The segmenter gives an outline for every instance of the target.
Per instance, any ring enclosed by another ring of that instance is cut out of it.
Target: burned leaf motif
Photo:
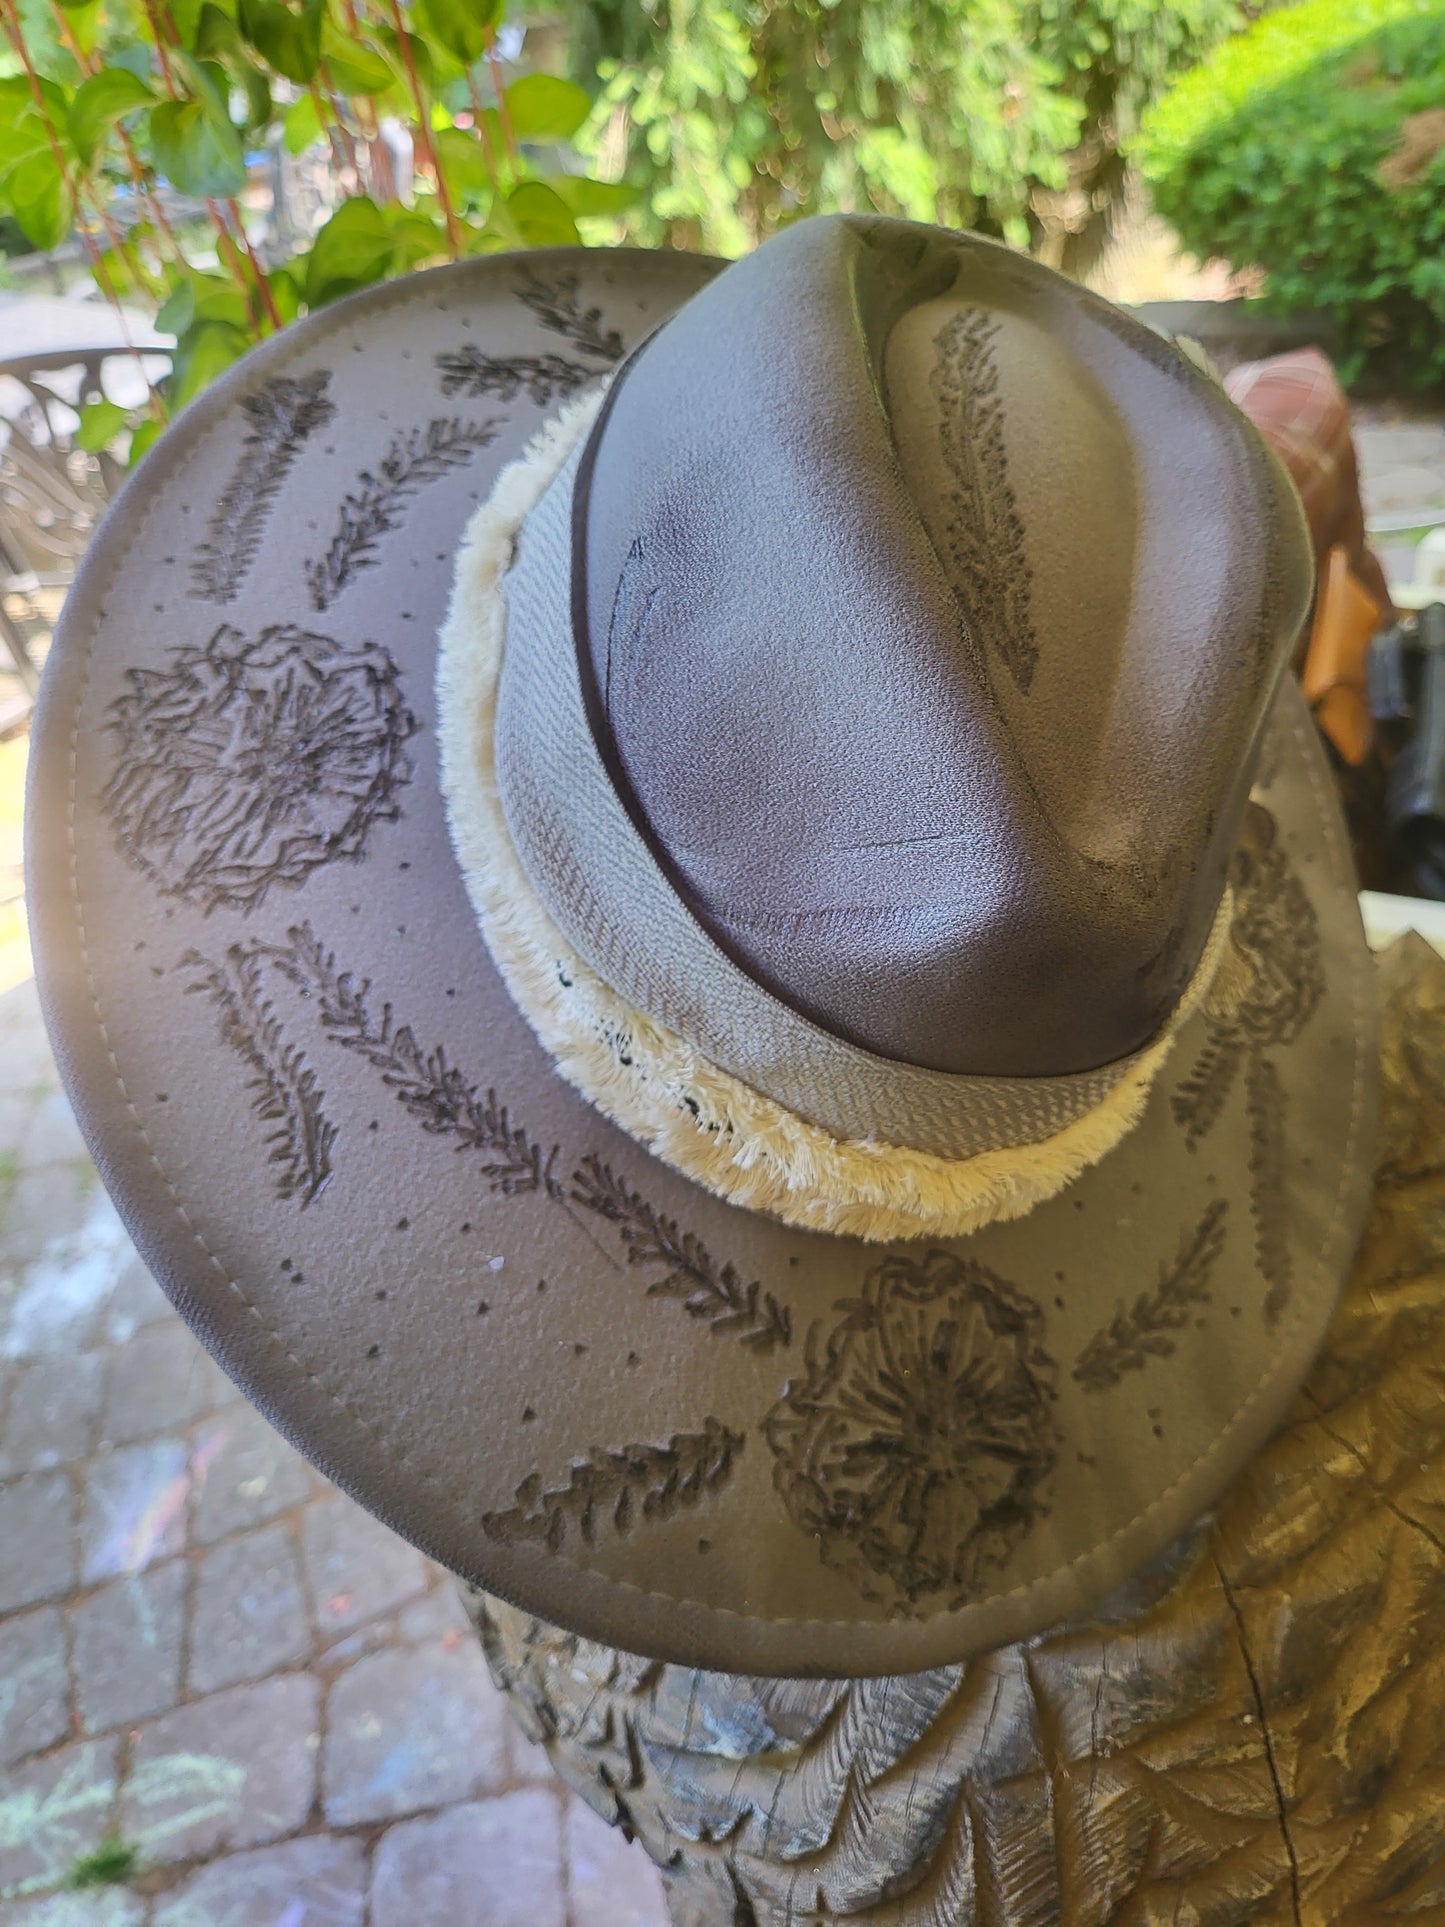
[[[1176,1333],[1185,1328],[1201,1306],[1211,1302],[1211,1276],[1225,1244],[1227,1204],[1220,1199],[1209,1204],[1198,1225],[1184,1236],[1176,1260],[1162,1265],[1155,1291],[1139,1294],[1131,1308],[1120,1307],[1108,1326],[1090,1338],[1071,1374],[1087,1393],[1103,1392],[1118,1384],[1126,1373],[1143,1369],[1151,1357],[1168,1357],[1176,1350]]]
[[[461,349],[436,356],[442,394],[449,398],[462,394],[472,398],[491,397],[508,404],[524,392],[536,406],[545,407],[556,398],[566,398],[599,375],[597,370],[558,354],[501,356],[485,354],[471,342]]]
[[[565,1203],[566,1189],[552,1171],[559,1151],[555,1144],[545,1153],[513,1119],[492,1088],[481,1094],[449,1060],[443,1047],[424,1051],[410,1027],[396,1022],[389,1002],[377,1009],[369,981],[343,970],[307,924],[291,929],[286,946],[255,947],[314,1004],[327,1037],[362,1058],[381,1074],[382,1081],[429,1134],[454,1138],[458,1149],[482,1154],[480,1169],[491,1189],[507,1197],[536,1191]]]
[[[500,425],[493,420],[469,424],[453,417],[432,419],[426,426],[396,434],[376,469],[361,471],[354,489],[344,497],[339,509],[337,530],[324,557],[306,564],[305,575],[313,606],[322,613],[358,574],[375,563],[382,538],[399,526],[407,500],[421,488],[463,464],[495,440]]]
[[[342,968],[307,923],[292,927],[283,946],[258,942],[234,949],[232,956],[257,982],[262,968],[276,972],[299,991],[317,1015],[326,1037],[367,1062],[426,1133],[452,1139],[459,1151],[480,1156],[479,1171],[492,1191],[502,1196],[541,1195],[583,1226],[582,1212],[616,1227],[630,1267],[659,1267],[662,1273],[648,1285],[647,1296],[678,1299],[690,1317],[764,1355],[792,1342],[790,1311],[755,1280],[745,1284],[732,1264],[718,1262],[700,1239],[660,1212],[595,1154],[585,1157],[574,1173],[570,1187],[557,1175],[561,1147],[538,1145],[493,1090],[470,1084],[442,1046],[423,1048],[410,1026],[396,1020],[391,1004],[374,997],[371,983]]]
[[[631,1267],[660,1266],[663,1275],[649,1283],[646,1295],[678,1298],[689,1315],[706,1323],[713,1332],[737,1337],[745,1346],[765,1354],[791,1343],[791,1319],[788,1310],[755,1280],[744,1286],[734,1266],[718,1264],[696,1235],[681,1230],[675,1220],[660,1213],[595,1155],[586,1157],[575,1175],[571,1195],[574,1203],[618,1228]]]
[[[1000,658],[1020,692],[1029,692],[1039,651],[1031,610],[1032,572],[1008,467],[1002,424],[1003,412],[993,346],[999,324],[983,309],[963,310],[943,325],[935,339],[937,359],[931,380],[944,463],[952,479],[944,561],[969,632],[984,649]]]
[[[1263,1307],[1266,1326],[1273,1330],[1289,1301],[1292,1283],[1292,1259],[1287,1218],[1284,1205],[1284,1094],[1278,1069],[1271,1059],[1257,1053],[1250,1061],[1247,1077],[1247,1105],[1250,1133],[1250,1185],[1258,1268],[1269,1284]]]
[[[774,1483],[794,1523],[816,1539],[823,1560],[894,1614],[956,1608],[976,1595],[987,1573],[1004,1565],[1049,1508],[1047,1489],[1056,1456],[1056,1363],[1043,1348],[1044,1316],[1038,1305],[981,1264],[935,1249],[920,1258],[890,1257],[866,1275],[859,1299],[838,1304],[841,1320],[824,1343],[810,1333],[804,1375],[790,1384],[763,1427],[775,1458]]]
[[[252,949],[234,944],[218,964],[191,949],[181,960],[181,968],[198,976],[188,989],[208,995],[219,1016],[221,1040],[246,1065],[255,1115],[279,1127],[267,1137],[270,1163],[278,1167],[276,1190],[282,1201],[299,1197],[303,1209],[319,1195],[331,1178],[330,1150],[338,1133],[323,1111],[324,1093],[300,1050],[288,1042],[264,984],[265,961]]]
[[[1243,1065],[1251,1150],[1251,1198],[1258,1264],[1268,1287],[1264,1310],[1266,1322],[1272,1329],[1290,1300],[1292,1269],[1285,1202],[1286,1098],[1277,1065],[1269,1052],[1295,1043],[1318,1006],[1325,988],[1318,920],[1312,902],[1282,847],[1275,818],[1261,803],[1250,801],[1230,873],[1235,905],[1227,950],[1205,1004],[1206,1038],[1195,1064],[1172,1095],[1171,1110],[1192,1151],[1218,1123]]]
[[[323,863],[361,855],[374,824],[395,819],[412,766],[404,746],[417,724],[404,703],[397,666],[380,644],[343,642],[287,624],[265,629],[254,641],[223,625],[206,645],[175,650],[166,669],[128,671],[128,688],[109,708],[108,727],[118,744],[116,764],[102,797],[123,853],[160,888],[208,912],[222,906],[250,911],[277,885],[297,886]]]
[[[528,273],[517,288],[518,297],[545,329],[560,335],[585,354],[603,362],[614,363],[622,359],[624,344],[620,331],[603,327],[601,310],[597,305],[584,310],[580,303],[577,274],[560,274],[550,282],[535,273]]]
[[[304,377],[278,377],[240,400],[239,409],[249,424],[237,465],[211,516],[206,537],[192,562],[193,594],[224,604],[235,599],[241,580],[253,565],[272,503],[307,438],[334,418],[335,404],[326,397],[329,372],[317,371]]]
[[[1221,1115],[1233,1088],[1244,1049],[1241,1039],[1229,1029],[1211,1028],[1195,1064],[1174,1093],[1171,1102],[1175,1120],[1185,1131],[1187,1144],[1192,1150],[1211,1131]]]
[[[482,1527],[487,1536],[506,1544],[541,1543],[554,1552],[561,1550],[571,1528],[585,1545],[595,1545],[600,1530],[609,1529],[624,1538],[641,1523],[670,1519],[679,1509],[696,1506],[727,1483],[746,1440],[709,1416],[701,1432],[674,1434],[665,1445],[634,1444],[619,1448],[595,1448],[573,1463],[565,1483],[545,1488],[540,1474],[532,1473],[517,1487],[512,1508],[483,1515]]]

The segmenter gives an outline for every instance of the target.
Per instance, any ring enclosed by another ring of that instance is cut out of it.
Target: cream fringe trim
[[[610,1119],[672,1167],[737,1206],[763,1212],[796,1227],[872,1241],[956,1237],[1028,1213],[1102,1158],[1135,1126],[1180,1027],[1208,992],[1227,945],[1231,906],[1227,891],[1201,962],[1168,1029],[1141,1055],[1099,1106],[1042,1142],[953,1160],[872,1140],[841,1141],[701,1057],[685,1040],[627,1003],[576,953],[539,901],[520,863],[502,809],[495,776],[493,730],[507,614],[500,583],[511,562],[516,534],[594,418],[602,396],[595,391],[568,404],[499,476],[489,499],[474,513],[458,554],[450,607],[440,640],[438,695],[442,784],[454,847],[486,943],[509,992],[564,1078]]]

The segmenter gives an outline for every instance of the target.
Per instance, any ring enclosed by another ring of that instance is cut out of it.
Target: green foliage
[[[670,239],[733,255],[800,215],[836,209],[867,209],[978,228],[1038,247],[1065,266],[1084,265],[1124,180],[1118,147],[1142,108],[1178,72],[1239,22],[1235,0],[562,0],[572,28],[574,72],[602,75],[605,90],[589,130],[592,147],[625,144],[626,178],[644,190],[630,230],[646,241]]]
[[[128,418],[126,409],[107,399],[81,407],[75,440],[79,447],[90,452],[97,452],[103,449],[126,428]]]
[[[229,198],[243,191],[246,181],[245,161],[239,134],[226,111],[203,97],[188,100],[159,102],[149,114],[149,131],[152,154],[158,171],[183,193],[199,197]]]
[[[579,241],[579,222],[614,221],[633,199],[632,189],[555,170],[576,161],[560,153],[589,116],[592,97],[569,79],[530,72],[502,89],[490,48],[503,0],[48,0],[0,0],[0,15],[19,71],[0,71],[0,223],[13,221],[34,248],[53,249],[78,225],[105,293],[155,306],[160,326],[178,337],[173,370],[146,410],[128,414],[107,401],[85,409],[78,434],[84,448],[123,447],[138,461],[168,419],[259,340],[304,312],[412,267],[489,249]],[[238,200],[249,183],[248,157],[270,143],[296,155],[322,144],[348,194],[299,253],[261,265],[243,225]],[[379,125],[393,116],[412,125],[417,162],[414,204],[399,204]],[[159,197],[170,188],[196,204],[189,219],[167,217]]]
[[[1424,386],[1445,382],[1445,12],[1437,0],[1302,0],[1302,4],[1268,15],[1177,86],[1146,122],[1141,152],[1156,203],[1195,253],[1266,271],[1268,302],[1285,312],[1317,307],[1337,314],[1348,345],[1347,380],[1372,363],[1382,375]]]
[[[508,91],[508,103],[513,130],[519,140],[541,143],[567,142],[587,120],[591,107],[590,98],[580,87],[566,80],[539,73],[521,77]]]
[[[156,97],[148,84],[129,69],[117,66],[103,69],[81,83],[68,106],[68,132],[83,168],[94,168],[100,144],[112,128],[128,114],[151,104]]]
[[[67,1888],[81,1890],[99,1886],[125,1884],[138,1870],[141,1859],[138,1848],[116,1836],[110,1836],[91,1852],[77,1860],[68,1871],[64,1884]]]
[[[502,10],[498,0],[417,0],[416,19],[418,30],[425,41],[443,49],[457,62],[468,67],[483,57],[488,43],[488,34],[499,22]]]
[[[268,66],[288,80],[303,85],[310,82],[317,72],[321,56],[321,32],[325,0],[306,0],[295,10],[282,0],[239,0],[238,22],[245,39]]]

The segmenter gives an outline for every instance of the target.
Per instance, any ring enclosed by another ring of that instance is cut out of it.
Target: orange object
[[[1366,660],[1369,644],[1381,621],[1383,607],[1352,571],[1348,548],[1340,544],[1330,548],[1321,566],[1313,622],[1301,674],[1302,688],[1319,725],[1346,762],[1357,767],[1365,761],[1373,744],[1374,730],[1366,690]]]

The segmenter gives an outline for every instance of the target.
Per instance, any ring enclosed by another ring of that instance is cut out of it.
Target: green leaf
[[[304,270],[305,257],[297,257],[281,267],[270,270],[268,276],[273,303],[284,324],[297,318],[301,308],[303,288],[296,269]]]
[[[264,130],[272,119],[272,96],[269,76],[264,68],[249,58],[237,60],[233,70],[246,95],[247,111],[242,127],[242,133]]]
[[[218,118],[228,118],[231,89],[231,80],[224,65],[214,59],[177,50],[172,56],[172,66],[179,70],[191,94],[208,106]]]
[[[9,126],[22,116],[35,117],[34,98],[28,76],[18,75],[0,79],[0,122]],[[37,76],[37,82],[45,111],[54,125],[63,126],[67,118],[69,101],[64,89],[46,78]]]
[[[564,202],[574,217],[615,216],[633,207],[640,198],[640,189],[625,183],[599,182],[583,176],[549,176],[547,183]]]
[[[499,23],[503,9],[498,0],[414,0],[413,13],[418,32],[424,39],[437,42],[464,67],[470,67],[485,54],[489,32]]]
[[[308,259],[305,284],[308,307],[315,308],[342,295],[382,279],[393,264],[396,240],[383,214],[367,196],[358,196],[344,202],[317,234]]]
[[[154,91],[125,67],[107,67],[84,81],[70,103],[68,123],[71,140],[84,166],[90,169],[108,130],[127,114],[155,100]]]
[[[208,274],[193,277],[194,312],[192,326],[207,321],[222,321],[245,331],[250,326],[251,314],[249,301],[233,280],[225,276]]]
[[[436,76],[429,46],[425,39],[413,31],[407,37],[411,60],[416,70],[419,82],[424,91],[429,94],[433,91]],[[393,60],[398,76],[406,76],[406,61],[401,51],[401,45],[395,30],[378,24],[373,30],[375,38]]]
[[[169,12],[180,44],[183,48],[193,49],[196,45],[204,9],[203,0],[170,0]]]
[[[173,377],[167,393],[172,412],[177,412],[245,353],[251,344],[248,332],[223,321],[201,321],[181,340],[175,360]]]
[[[83,406],[79,414],[79,424],[75,437],[76,444],[86,452],[99,452],[122,431],[128,419],[128,410],[109,400],[103,400]]]
[[[306,85],[315,75],[320,58],[324,0],[303,0],[295,11],[282,0],[240,0],[238,18],[242,33],[273,69],[298,85]]]
[[[188,331],[195,319],[195,294],[192,279],[186,278],[176,286],[156,314],[155,325],[157,332],[179,337]]]
[[[397,206],[386,209],[386,215],[394,238],[395,252],[394,268],[400,272],[430,260],[447,255],[447,244],[445,232],[440,222],[429,218],[418,210]]]
[[[518,235],[505,224],[505,218],[500,222],[494,218],[479,226],[469,224],[463,230],[463,245],[467,254],[486,254],[516,248]]]
[[[487,166],[485,153],[478,137],[459,128],[453,127],[433,132],[433,141],[448,184],[455,192],[475,198],[489,197],[496,184]]]
[[[293,155],[298,155],[314,144],[321,136],[321,124],[314,96],[308,92],[300,96],[287,112],[283,125],[283,141],[287,151]]]
[[[127,463],[128,468],[134,468],[162,433],[165,425],[153,417],[147,417],[136,429],[132,436]]]
[[[552,189],[539,182],[523,182],[507,197],[507,211],[525,243],[532,246],[576,245],[580,237],[572,215],[563,201]]]
[[[15,220],[36,250],[47,251],[60,245],[70,231],[74,216],[73,198],[52,156],[47,150],[22,162],[9,174],[4,195]]]
[[[329,76],[344,95],[369,97],[386,92],[398,78],[390,63],[370,45],[342,30],[328,14],[322,25],[321,53],[326,62]]]
[[[104,0],[60,0],[67,14],[68,38],[87,66],[94,54],[106,25]]]
[[[215,59],[234,58],[243,54],[245,43],[233,18],[210,0],[206,0],[200,9],[191,49],[198,57]]]
[[[504,98],[517,140],[541,143],[567,142],[590,115],[591,103],[586,93],[574,83],[550,75],[537,73],[525,76],[506,88]]]
[[[38,116],[21,113],[10,125],[0,124],[0,183],[4,182],[9,173],[23,163],[37,157],[53,158],[48,135]]]
[[[155,162],[162,174],[181,192],[199,198],[227,198],[242,192],[246,177],[243,151],[238,135],[228,119],[223,120],[205,101],[162,102],[150,111],[150,133]]]

